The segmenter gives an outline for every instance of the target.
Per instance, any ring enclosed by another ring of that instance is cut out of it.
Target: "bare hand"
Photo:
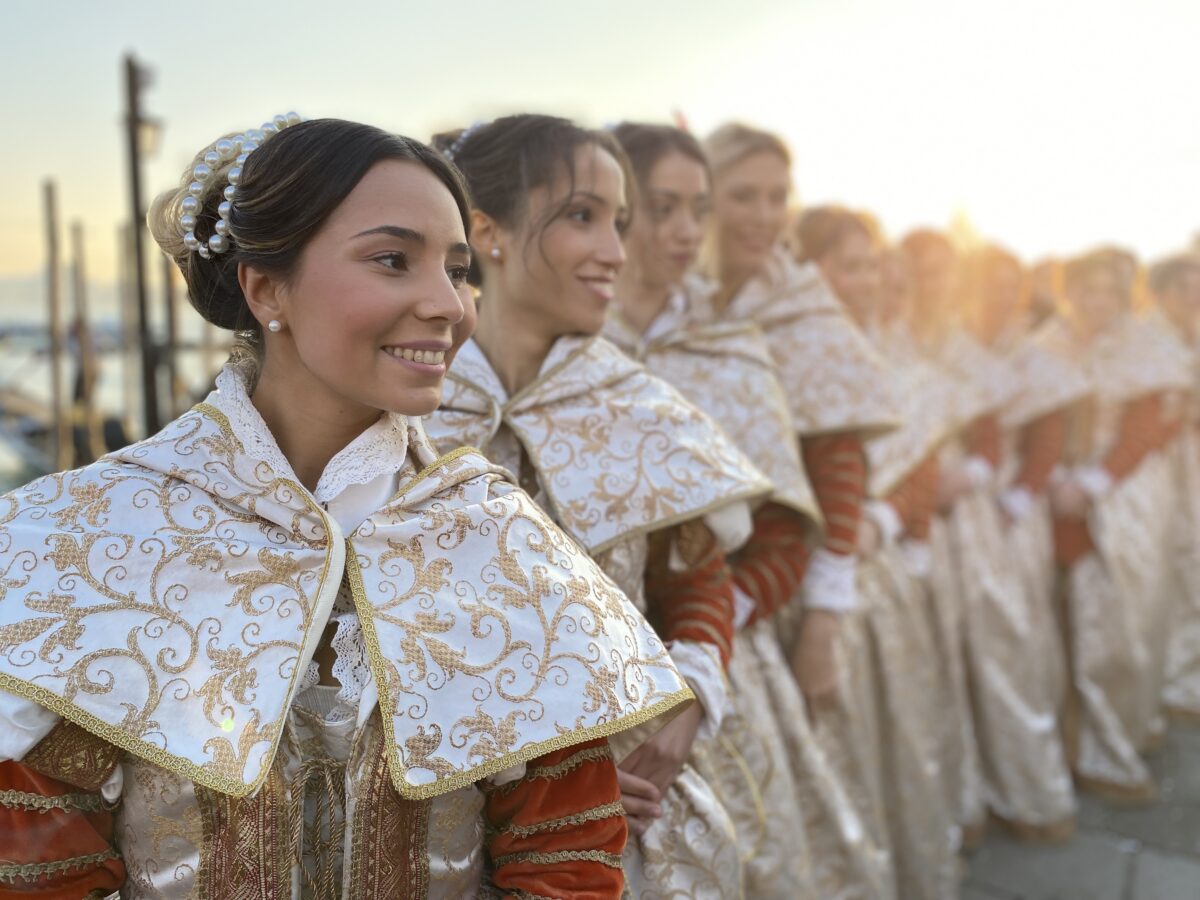
[[[857,535],[857,554],[860,559],[868,559],[876,553],[882,542],[881,530],[874,520],[864,515],[860,520]]]
[[[1055,514],[1062,518],[1079,519],[1086,516],[1090,503],[1090,497],[1082,487],[1075,480],[1067,480],[1060,483],[1053,488],[1051,494],[1051,502]]]
[[[942,512],[950,509],[959,498],[969,493],[974,487],[964,465],[945,466],[940,472],[938,480],[938,507]]]
[[[625,811],[629,830],[636,835],[642,836],[654,821],[662,815],[661,794],[654,784],[618,767],[618,779],[621,792],[621,802]]]
[[[810,719],[815,721],[819,714],[835,708],[838,700],[838,682],[837,661],[835,648],[840,629],[840,620],[837,613],[825,610],[808,610],[803,614],[799,636],[791,655],[791,662],[794,675],[805,699]]]
[[[620,768],[653,784],[661,796],[673,784],[690,753],[704,716],[703,706],[694,701],[653,736],[626,757],[620,764]]]

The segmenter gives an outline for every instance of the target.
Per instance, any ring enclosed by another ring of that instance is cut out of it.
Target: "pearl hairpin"
[[[242,168],[248,156],[268,138],[289,127],[304,121],[296,112],[290,112],[285,115],[278,115],[258,129],[251,129],[232,138],[222,138],[203,154],[202,162],[196,164],[192,172],[192,180],[181,203],[179,224],[186,249],[199,253],[204,260],[229,250],[231,236],[229,223],[233,200],[242,174]],[[235,161],[227,173],[228,184],[223,190],[223,201],[218,207],[218,215],[213,234],[204,242],[195,235],[198,215],[203,207],[203,198],[209,181],[216,170],[231,159]]]

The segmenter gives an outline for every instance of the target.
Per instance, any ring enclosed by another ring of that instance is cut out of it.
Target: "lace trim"
[[[16,790],[0,791],[0,806],[27,811],[45,812],[56,809],[63,810],[79,810],[87,812],[99,812],[105,809],[100,796],[88,794],[68,794],[56,796],[48,796]]]
[[[598,820],[625,816],[625,811],[619,800],[576,813],[539,823],[528,825],[510,824],[498,830],[498,833],[513,835],[519,837],[528,837],[546,831],[556,830],[564,827],[581,825]]]
[[[598,850],[566,850],[550,852],[520,852],[498,856],[494,861],[494,867],[499,868],[513,862],[525,862],[537,865],[554,865],[564,862],[585,861],[596,862],[617,870],[623,870],[621,855]]]
[[[363,692],[372,679],[366,645],[360,621],[354,608],[352,596],[343,587],[335,601],[330,621],[337,626],[331,645],[335,653],[333,676],[338,681],[337,706],[325,720],[330,723],[336,723],[355,716]],[[310,661],[300,688],[303,691],[318,685],[320,680],[319,665],[314,661]]]
[[[395,473],[406,458],[409,442],[407,417],[393,413],[388,413],[333,457],[321,475],[313,495],[318,502],[327,503],[352,485],[366,484],[383,475]],[[209,399],[227,418],[236,435],[249,455],[267,464],[278,476],[297,480],[294,471],[249,396],[243,374],[235,365],[227,364],[216,378],[217,394]]]
[[[50,862],[19,864],[0,864],[0,883],[14,883],[19,880],[31,881],[45,875],[60,874],[71,869],[87,867],[121,857],[113,848],[97,853]]]

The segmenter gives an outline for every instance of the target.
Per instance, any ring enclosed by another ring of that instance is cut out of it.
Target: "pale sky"
[[[839,201],[874,210],[892,235],[918,224],[945,225],[964,212],[979,231],[1029,256],[1074,251],[1102,241],[1117,241],[1152,256],[1183,247],[1200,228],[1200,81],[1197,63],[1200,3],[1159,0],[1138,3],[941,0],[740,0],[730,3],[678,0],[405,2],[290,0],[215,4],[131,1],[4,0],[0,45],[0,82],[6,85],[0,146],[0,286],[39,277],[44,265],[41,181],[56,178],[64,221],[82,219],[89,233],[88,269],[98,282],[113,279],[116,229],[127,209],[120,59],[130,49],[156,74],[144,107],[165,122],[161,151],[144,173],[147,198],[173,184],[193,153],[226,131],[247,129],[292,108],[308,118],[338,115],[425,139],[431,131],[513,111],[553,111],[595,126],[625,118],[665,121],[677,107],[700,135],[731,117],[779,130],[794,148],[796,185],[801,203]]]

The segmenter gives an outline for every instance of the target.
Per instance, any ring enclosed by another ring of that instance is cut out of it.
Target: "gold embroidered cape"
[[[823,519],[800,457],[785,394],[762,332],[752,322],[683,322],[665,334],[643,341],[618,314],[613,314],[606,325],[605,336],[657,376],[672,384],[690,401],[714,419],[774,485],[772,501],[790,507],[817,525]]]
[[[556,521],[594,556],[630,537],[663,529],[734,503],[766,496],[772,485],[733,444],[717,424],[668,385],[603,338],[560,338],[537,379],[510,399],[477,345],[469,341],[458,354],[439,410],[424,421],[430,437],[445,447],[470,442],[486,451],[502,425],[512,429],[532,462]]]
[[[868,437],[890,430],[900,422],[895,399],[888,385],[886,368],[882,359],[843,307],[813,264],[799,264],[780,248],[772,258],[765,271],[745,285],[725,310],[708,314],[725,321],[750,320],[759,326],[766,339],[787,395],[795,432],[807,437],[847,431],[863,432]]]
[[[154,436],[80,470],[50,475],[0,499],[0,688],[38,703],[119,747],[206,787],[240,798],[257,790],[270,769],[289,709],[345,575],[364,629],[386,737],[390,775],[399,794],[411,800],[439,795],[558,748],[632,728],[691,697],[655,633],[609,579],[505,474],[468,447],[437,459],[424,439],[425,467],[347,538],[304,488],[247,454],[218,410],[203,403]]]

